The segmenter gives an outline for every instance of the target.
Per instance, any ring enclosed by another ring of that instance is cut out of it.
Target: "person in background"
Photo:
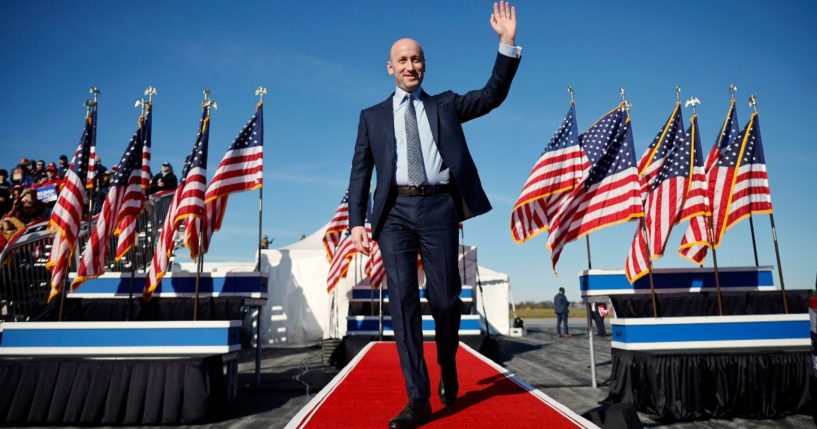
[[[149,193],[150,194],[166,190],[174,190],[178,185],[178,181],[176,176],[173,171],[171,164],[166,161],[162,163],[160,172],[158,173],[152,178]]]
[[[563,287],[559,287],[559,293],[554,296],[554,303],[555,311],[557,318],[557,335],[562,338],[561,328],[563,323],[565,335],[563,336],[570,337],[568,326],[568,322],[569,302],[564,294],[565,291]]]
[[[59,176],[60,178],[64,178],[69,166],[68,162],[68,158],[65,154],[61,154],[59,157],[58,164],[58,170]]]
[[[38,219],[44,216],[46,211],[46,206],[36,198],[36,192],[32,189],[24,189],[15,203],[11,211],[13,216],[23,222],[23,224],[27,224],[34,220]]]
[[[25,225],[18,219],[12,216],[5,216],[0,222],[0,250],[2,250],[14,236],[21,232],[25,229]]]
[[[98,192],[102,186],[105,186],[102,182],[106,173],[109,170],[103,165],[101,157],[97,154],[95,157],[94,169],[95,173],[95,187]]]
[[[8,175],[9,177],[8,171],[4,169],[0,169],[0,190],[5,191],[8,193],[11,191],[12,184],[8,179]]]
[[[604,323],[604,315],[602,312],[606,313],[606,304],[600,303],[591,303],[591,315],[594,323],[595,323],[597,331],[597,335],[602,337],[607,335],[606,330]]]
[[[46,175],[46,164],[44,160],[38,160],[35,165],[35,169],[34,174],[35,180],[37,181]]]
[[[0,189],[0,217],[4,216],[11,210],[12,206],[12,199],[9,190],[5,189]]]

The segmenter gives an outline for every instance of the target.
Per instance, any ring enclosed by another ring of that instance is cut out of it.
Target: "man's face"
[[[163,174],[165,175],[169,173],[170,171],[170,167],[165,165],[163,165],[161,169],[162,173]]]
[[[411,39],[401,39],[394,43],[390,52],[390,58],[387,64],[388,73],[394,77],[396,82],[397,87],[407,92],[413,92],[419,88],[423,81],[425,69],[425,63],[423,50],[417,42]]]
[[[63,159],[60,159],[59,162],[60,166],[66,166],[67,164],[67,160]]]
[[[44,162],[40,162],[38,161],[36,165],[37,170],[44,170],[45,166]]]

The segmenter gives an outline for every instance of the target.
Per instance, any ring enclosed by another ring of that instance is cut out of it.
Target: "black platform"
[[[223,414],[227,405],[222,355],[208,357],[120,359],[50,358],[0,358],[0,421],[4,425],[154,425],[185,424],[209,421]]]
[[[651,415],[655,420],[664,422],[697,420],[713,418],[725,419],[738,417],[763,419],[784,417],[791,414],[811,414],[815,412],[811,393],[815,391],[811,351],[779,351],[691,352],[670,354],[612,349],[612,371],[606,403],[631,403],[639,411]],[[662,317],[718,316],[717,294],[706,292],[697,294],[658,294],[658,313]],[[783,314],[781,292],[723,292],[722,299],[725,315]],[[619,295],[610,297],[618,318],[636,318],[653,317],[651,295]],[[812,293],[808,290],[787,291],[789,310],[791,314],[808,312],[808,300]]]

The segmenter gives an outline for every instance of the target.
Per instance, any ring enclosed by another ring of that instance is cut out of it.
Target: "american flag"
[[[89,150],[89,155],[88,159],[86,180],[85,185],[86,189],[93,189],[95,185],[95,180],[96,174],[95,170],[96,158],[96,137],[97,115],[96,103],[95,102],[91,113],[92,117],[91,121],[93,125],[93,130]]]
[[[572,102],[570,108],[562,124],[542,153],[531,171],[511,213],[511,235],[515,242],[522,243],[547,230],[550,218],[554,216],[560,204],[581,178],[591,165],[580,144],[575,112],[575,106]]]
[[[626,104],[622,103],[602,117],[580,136],[580,141],[591,164],[589,171],[580,182],[571,192],[552,220],[547,244],[552,253],[551,257],[554,270],[564,246],[569,242],[593,231],[609,226],[643,216],[643,211],[636,166],[630,118],[626,109]]]
[[[755,111],[746,127],[740,133],[735,143],[726,148],[708,174],[709,185],[713,193],[713,211],[714,249],[719,246],[726,231],[743,219],[753,214],[772,213],[772,205],[763,149],[758,115]]]
[[[151,153],[152,129],[152,102],[147,102],[144,117],[142,120],[142,131],[143,143],[142,154],[141,177],[141,187],[145,190],[149,189],[152,176],[150,167]]]
[[[175,191],[162,226],[162,230],[159,238],[156,243],[152,260],[146,280],[146,286],[143,291],[143,298],[148,301],[155,290],[159,285],[168,268],[170,259],[174,249],[174,236],[180,222],[176,222],[182,202],[189,202],[191,198],[189,194],[185,197],[185,190],[188,189],[192,195],[198,192],[194,187],[186,188],[185,183],[196,167],[194,166],[196,158],[205,155],[206,161],[206,144],[203,151],[201,147],[202,140],[206,143],[209,134],[207,109],[205,107],[200,123],[198,135],[192,151],[186,158],[182,169],[180,182]],[[201,200],[203,203],[204,191],[203,182],[200,187]],[[196,172],[202,176],[204,172],[200,169]]]
[[[711,220],[711,208],[708,193],[708,186],[701,148],[699,131],[697,119],[697,115],[693,115],[688,133],[692,141],[691,145],[694,155],[693,175],[687,200],[680,216],[679,223],[690,219],[690,224],[686,231],[679,249],[679,255],[701,265],[706,252],[706,248],[709,244],[709,227]],[[700,249],[704,249],[701,255]]]
[[[642,197],[646,200],[646,194],[651,186],[655,184],[658,175],[664,163],[668,147],[672,147],[679,133],[683,138],[683,122],[680,116],[680,102],[677,102],[673,111],[664,126],[660,129],[652,142],[641,157],[638,164],[638,170],[642,192]]]
[[[104,201],[94,229],[80,259],[77,275],[72,284],[72,290],[78,289],[86,280],[98,277],[104,273],[109,249],[109,241],[116,228],[129,218],[134,225],[136,216],[141,212],[145,196],[141,184],[142,149],[144,140],[142,134],[142,118],[140,117],[139,126],[130,141],[119,163],[119,168],[114,175],[107,195]]]
[[[649,260],[655,260],[662,256],[672,228],[677,221],[686,201],[687,194],[691,184],[694,153],[690,145],[690,139],[683,128],[683,122],[679,101],[671,116],[644,155],[639,165],[644,167],[641,182],[642,195],[645,196],[644,204],[645,216],[644,223],[637,228],[625,264],[625,274],[631,283],[648,273]],[[653,165],[660,165],[660,168],[652,168]]]
[[[386,272],[383,263],[383,258],[378,243],[372,240],[371,244],[370,255],[366,267],[366,273],[368,276],[370,285],[376,288],[382,285],[386,277]]]
[[[204,215],[204,204],[206,189],[206,175],[210,124],[210,118],[208,108],[204,107],[197,142],[194,150],[191,154],[191,163],[184,166],[189,170],[182,173],[185,179],[179,185],[182,190],[174,222],[177,228],[180,223],[185,222],[184,242],[190,251],[192,260],[198,258],[199,246],[198,236],[201,223],[201,219]]]
[[[709,173],[721,157],[721,153],[734,144],[740,132],[734,98],[733,99],[717,140],[707,157],[704,168],[706,174],[708,202],[710,210],[716,210],[714,198],[716,191],[712,186],[709,177]],[[703,263],[707,253],[707,247],[712,247],[711,226],[699,219],[693,219],[684,235],[679,253],[683,257],[699,264]],[[706,222],[712,222],[710,217]]]
[[[144,194],[145,186],[145,172],[147,168],[148,182],[148,187],[150,182],[150,171],[149,167],[150,155],[150,148],[152,136],[152,104],[148,104],[144,116],[140,117],[138,133],[142,146],[141,169],[141,182],[140,187],[142,191],[139,195],[134,189],[128,193],[128,203],[125,210],[118,218],[117,224],[114,234],[118,236],[115,260],[120,261],[135,244],[136,236],[136,226],[138,216],[144,208],[145,198]],[[145,147],[149,148],[145,159]]]
[[[226,209],[227,201],[229,194],[242,191],[262,188],[263,164],[263,105],[259,103],[254,115],[237,136],[218,166],[205,194],[205,216],[201,218],[193,218],[188,222],[191,246],[191,257],[196,258],[198,254],[192,250],[198,250],[198,230],[201,223],[204,240],[201,245],[202,252],[206,253],[209,248],[210,240],[214,231],[220,229]]]
[[[351,260],[357,252],[355,248],[349,231],[346,231],[342,236],[337,246],[332,260],[330,266],[327,279],[327,292],[332,292],[342,278],[346,277]]]
[[[349,230],[348,196],[348,189],[342,199],[334,215],[328,225],[322,241],[327,254],[327,261],[332,262],[336,251],[345,231]]]
[[[91,146],[94,140],[95,126],[95,107],[92,106],[85,119],[85,127],[80,141],[64,178],[63,185],[49,220],[49,228],[54,234],[50,256],[45,268],[52,270],[51,283],[51,291],[48,299],[49,303],[55,297],[61,293],[66,274],[74,251],[82,219],[86,196],[85,186],[88,170]]]

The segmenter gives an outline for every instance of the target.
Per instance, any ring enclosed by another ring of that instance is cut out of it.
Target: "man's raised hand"
[[[500,4],[494,3],[493,8],[493,12],[490,17],[490,22],[493,29],[500,38],[500,43],[513,46],[515,45],[515,36],[517,24],[515,7],[512,6],[503,0],[498,3]]]

